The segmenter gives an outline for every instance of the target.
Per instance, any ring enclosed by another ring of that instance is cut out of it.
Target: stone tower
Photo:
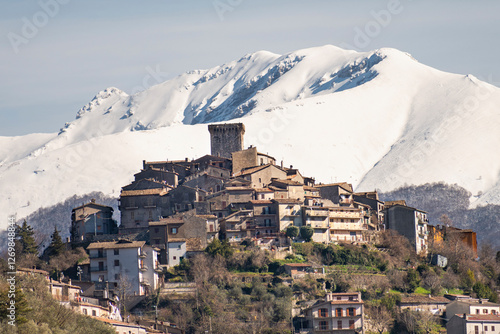
[[[208,127],[211,137],[211,155],[223,157],[227,158],[231,158],[231,153],[234,152],[243,150],[244,144],[244,138],[245,128],[243,123],[231,123],[227,124],[219,124],[209,125]]]

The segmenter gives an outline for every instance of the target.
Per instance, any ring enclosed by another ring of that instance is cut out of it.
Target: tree
[[[408,286],[407,291],[409,292],[413,292],[418,288],[420,284],[420,280],[417,271],[413,269],[409,269],[407,273],[406,280],[406,282]]]
[[[307,242],[311,241],[312,237],[314,233],[314,229],[312,227],[308,226],[302,226],[300,229],[300,236]]]
[[[295,226],[289,226],[286,230],[286,234],[289,238],[293,239],[299,236],[299,228]]]
[[[233,251],[231,247],[227,241],[221,242],[217,239],[214,239],[207,247],[204,252],[206,252],[212,256],[220,255],[225,258],[226,258],[230,257],[233,253]]]
[[[34,235],[35,234],[32,227],[28,225],[26,220],[24,220],[22,226],[16,225],[16,234],[20,249],[21,254],[31,254],[38,255],[38,247],[35,240]]]
[[[65,249],[65,245],[63,242],[58,230],[56,226],[55,225],[53,234],[51,236],[51,242],[49,245],[50,252],[49,253],[50,255],[54,255],[56,256],[62,253]]]
[[[389,330],[393,322],[393,318],[387,308],[383,305],[367,305],[366,310],[366,316],[367,324],[372,331],[375,331],[381,334]]]

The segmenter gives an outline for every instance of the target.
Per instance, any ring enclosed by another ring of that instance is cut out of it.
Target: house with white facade
[[[461,314],[459,315],[454,315],[446,325],[447,333],[460,334],[500,334],[500,316],[491,314],[487,315],[467,314]]]
[[[472,315],[500,315],[500,304],[490,302],[486,299],[472,299],[457,299],[450,303],[446,307],[446,319],[449,320],[455,315],[471,314]]]
[[[110,291],[118,288],[120,284],[126,284],[131,294],[140,295],[148,294],[155,290],[158,286],[158,273],[162,271],[158,266],[158,254],[156,249],[146,244],[145,241],[136,241],[121,240],[110,242],[96,242],[92,243],[87,247],[90,257],[90,273],[92,282],[109,282]]]

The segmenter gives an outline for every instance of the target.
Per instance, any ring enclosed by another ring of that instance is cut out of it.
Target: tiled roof
[[[343,182],[339,183],[323,184],[315,185],[315,187],[326,187],[337,186],[342,188],[347,191],[352,193],[353,191],[353,189],[352,184],[346,183],[347,182]]]
[[[270,193],[274,192],[274,191],[268,188],[254,188],[254,191],[257,192],[265,192]]]
[[[272,204],[272,201],[270,200],[251,200],[250,202],[253,204]]]
[[[411,296],[402,297],[401,300],[401,304],[446,304],[450,303],[450,300],[444,297],[440,296],[434,296],[436,297],[425,295],[409,295]]]
[[[95,206],[102,207],[107,209],[111,209],[112,212],[113,210],[114,209],[110,207],[105,205],[99,204],[95,202],[90,202],[85,204],[84,204],[80,206],[73,208],[72,211],[74,211],[78,209],[80,209],[84,207],[91,206]]]
[[[273,180],[272,183],[279,183],[289,185],[293,185],[298,186],[303,185],[303,184],[297,181],[290,180],[286,179],[276,179],[278,180]]]
[[[145,241],[141,241],[123,242],[118,241],[116,242],[95,242],[90,244],[87,248],[88,250],[93,249],[109,249],[128,248],[139,248],[144,246],[145,245]]]
[[[225,190],[230,191],[253,191],[253,189],[249,187],[245,187],[241,186],[242,187],[236,186],[230,186],[225,188],[227,189]]]
[[[162,196],[166,194],[167,194],[168,190],[160,188],[156,188],[156,189],[133,190],[126,191],[122,191],[120,195],[121,197],[136,196],[154,195],[158,195]]]
[[[500,315],[487,314],[481,315],[475,315],[470,314],[472,315],[467,315],[466,318],[467,321],[481,321],[496,322],[500,322]]]
[[[249,175],[264,169],[269,167],[273,165],[271,164],[265,164],[267,165],[263,165],[242,170],[241,171],[234,174],[234,176],[238,176]]]
[[[280,204],[302,204],[303,202],[303,201],[296,199],[282,198],[284,199],[274,199],[272,200]]]

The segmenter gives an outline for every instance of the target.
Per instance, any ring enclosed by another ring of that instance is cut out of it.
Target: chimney
[[[293,169],[293,165],[290,165],[290,169]]]
[[[281,160],[281,168],[283,168],[283,160]]]

